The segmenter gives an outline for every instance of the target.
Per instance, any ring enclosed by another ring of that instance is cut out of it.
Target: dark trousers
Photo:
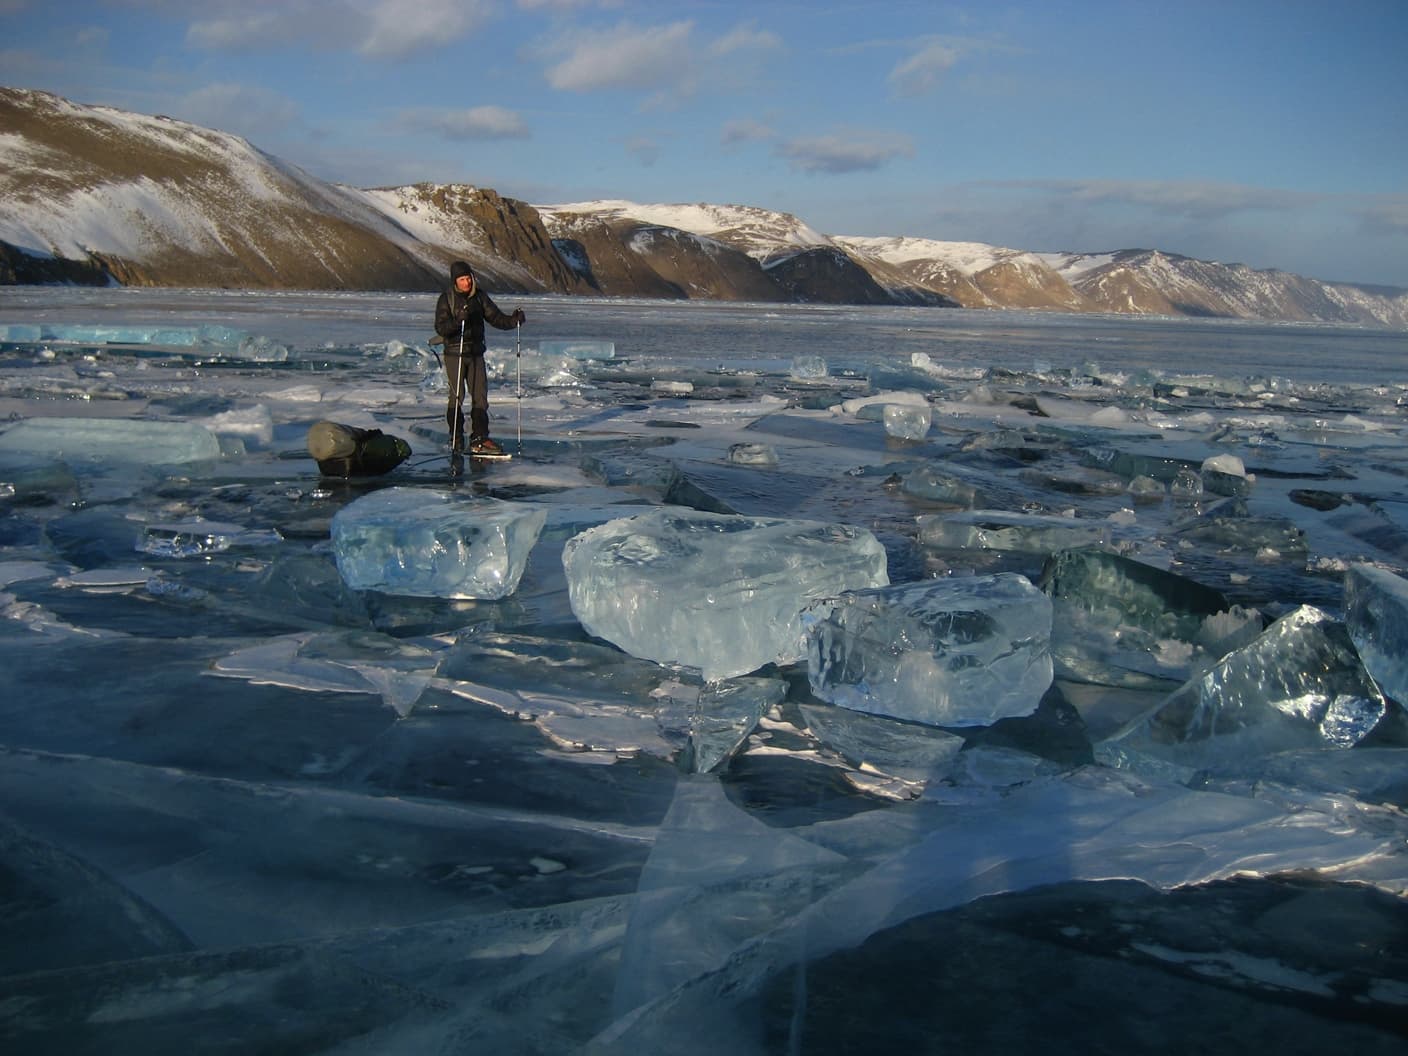
[[[467,438],[471,441],[487,437],[489,433],[487,372],[483,355],[463,355],[447,352],[443,359],[449,390],[446,418],[452,442],[463,442],[465,438],[463,407],[463,395],[467,390],[470,406],[470,430]]]

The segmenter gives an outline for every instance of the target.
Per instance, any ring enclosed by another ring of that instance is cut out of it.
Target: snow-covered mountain
[[[496,290],[622,296],[865,304],[911,304],[1332,321],[1408,328],[1408,290],[1329,283],[1282,272],[1200,261],[1150,249],[1100,254],[1038,253],[968,242],[827,235],[790,214],[743,205],[637,203],[613,200],[536,207],[479,187],[425,184],[365,190],[325,182],[235,136],[173,119],[79,104],[39,91],[0,87],[0,283],[70,282],[207,287],[432,290],[441,284],[450,260],[467,258]]]

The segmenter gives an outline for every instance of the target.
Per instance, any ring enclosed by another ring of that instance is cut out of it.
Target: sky
[[[0,85],[48,90],[79,102],[176,117],[237,134],[320,178],[361,187],[460,181],[543,206],[600,199],[746,205],[787,212],[828,235],[916,236],[1045,252],[1147,248],[1333,280],[1408,287],[1408,0],[1027,0],[974,3],[604,0],[283,0],[203,5],[184,0],[0,0]]]

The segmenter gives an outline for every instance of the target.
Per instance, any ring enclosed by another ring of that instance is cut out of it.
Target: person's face
[[[472,275],[460,275],[455,280],[455,284],[458,291],[467,294],[471,290],[473,283],[473,279]]]

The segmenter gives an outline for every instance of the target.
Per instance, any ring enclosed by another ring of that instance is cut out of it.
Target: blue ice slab
[[[1216,768],[1230,771],[1277,752],[1311,748],[1350,748],[1370,736],[1388,712],[1387,703],[1367,672],[1344,626],[1313,606],[1304,605],[1276,621],[1252,642],[1227,654],[1216,665],[1167,697],[1155,711],[1097,750],[1097,757],[1108,763],[1140,769],[1152,762],[1186,776],[1199,769]]]
[[[889,583],[885,548],[866,528],[812,521],[706,513],[680,508],[665,508],[593,527],[567,541],[562,552],[572,610],[587,631],[640,658],[701,668],[704,679],[715,680],[749,673],[771,662],[788,663],[801,659],[805,650],[799,613],[812,599]]]
[[[541,355],[557,355],[579,360],[609,360],[615,357],[614,341],[592,340],[546,340],[538,342],[538,350]]]
[[[199,348],[222,347],[235,349],[252,337],[248,332],[218,325],[206,325],[191,327],[72,324],[0,324],[0,341],[15,343],[35,343],[46,342],[94,345],[149,345]]]
[[[1051,600],[1022,575],[1003,573],[997,575],[935,580],[853,591],[812,603],[801,615],[807,638],[808,675],[812,691],[818,698],[850,709],[939,726],[988,725],[1000,719],[1032,714],[1052,680],[1051,639],[1052,611]]]
[[[916,518],[921,545],[943,549],[971,549],[1021,553],[1050,553],[1069,548],[1087,546],[1109,546],[1111,538],[1109,525],[1103,521],[1011,512],[1000,510],[970,510],[949,514],[925,514]]]
[[[467,498],[428,489],[395,487],[371,493],[345,506],[332,518],[331,535],[338,570],[347,586],[357,590],[374,590],[397,595],[467,599],[499,599],[514,594],[547,515],[544,507],[485,498]]]
[[[208,429],[194,423],[127,419],[65,418],[29,418],[16,423],[0,435],[0,454],[97,464],[162,465],[196,462],[220,457],[221,451],[218,439]]]
[[[1351,566],[1345,577],[1345,620],[1352,640],[1367,671],[1387,696],[1400,703],[1408,703],[1408,580],[1373,565],[1359,564]]]

